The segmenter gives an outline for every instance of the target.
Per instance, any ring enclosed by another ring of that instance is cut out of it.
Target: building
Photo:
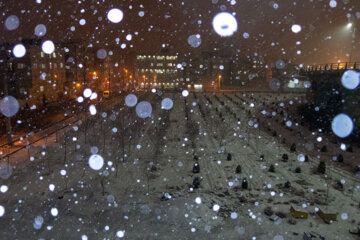
[[[27,103],[30,106],[40,106],[46,103],[56,102],[58,99],[62,99],[63,95],[66,94],[64,87],[64,83],[66,78],[65,73],[64,49],[56,45],[55,50],[52,54],[45,54],[41,49],[42,40],[38,39],[24,39],[22,42],[26,50],[25,56],[17,59],[12,53],[13,45],[5,44],[0,47],[1,51],[1,71],[3,75],[3,80],[2,89],[7,89],[7,94],[4,90],[0,93],[3,95],[9,94],[17,98],[22,106]]]
[[[135,77],[138,83],[138,87],[143,88],[153,87],[162,88],[173,88],[178,87],[182,77],[182,65],[179,61],[178,56],[174,54],[171,54],[167,51],[163,51],[159,54],[140,54],[136,56],[135,65]]]

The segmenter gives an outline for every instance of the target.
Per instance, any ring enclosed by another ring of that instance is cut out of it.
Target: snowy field
[[[353,145],[353,152],[342,151],[340,142],[334,143],[325,135],[318,132],[312,133],[295,118],[293,108],[306,99],[298,94],[274,94],[210,93],[191,93],[186,98],[179,93],[165,93],[162,97],[150,92],[137,97],[139,101],[148,101],[152,107],[151,117],[143,119],[137,116],[135,109],[120,102],[109,110],[97,109],[97,114],[84,116],[78,123],[33,145],[2,161],[2,176],[8,175],[8,179],[1,179],[0,204],[5,212],[0,219],[1,239],[209,239],[262,239],[266,240],[303,239],[303,232],[315,231],[328,239],[357,239],[348,232],[357,226],[360,216],[360,179],[347,169],[347,164],[358,165],[360,149]],[[337,213],[337,220],[327,225],[316,212],[320,209],[325,213]],[[296,219],[290,212],[290,206],[309,214],[308,219]],[[162,109],[161,100],[166,97],[173,99],[173,107],[169,110]],[[316,173],[320,159],[326,163],[326,173]],[[344,157],[343,165],[334,159],[340,152]],[[193,188],[194,177],[200,178],[199,188]],[[200,173],[192,173],[195,162],[200,166]],[[95,159],[90,168],[89,157],[102,156]],[[243,178],[247,178],[248,188],[243,189]],[[326,152],[318,151],[324,145],[328,146]],[[289,155],[286,162],[282,160],[283,153]],[[290,152],[290,147],[294,142],[297,148]],[[103,157],[105,166],[98,165]],[[279,112],[288,106],[288,111]],[[230,152],[232,160],[227,160]],[[282,120],[288,123],[283,127]]]

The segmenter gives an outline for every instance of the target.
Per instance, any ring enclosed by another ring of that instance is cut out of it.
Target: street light
[[[349,31],[352,33],[351,42],[351,49],[349,58],[349,62],[351,62],[352,58],[352,54],[354,46],[355,39],[356,27],[352,25],[354,24],[350,22],[346,25],[347,30],[348,29],[352,29],[351,28],[353,29]]]
[[[222,76],[220,75],[218,75],[218,86],[220,92],[220,83]]]

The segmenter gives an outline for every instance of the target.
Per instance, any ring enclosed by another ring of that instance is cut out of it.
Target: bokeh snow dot
[[[50,54],[54,52],[55,48],[55,47],[54,43],[50,40],[47,40],[43,42],[42,47],[42,51],[47,54]]]
[[[130,94],[126,96],[125,100],[125,104],[129,107],[134,107],[137,103],[137,99],[136,95],[132,94]]]
[[[182,96],[185,97],[187,97],[189,95],[189,91],[187,90],[183,90],[182,92]]]
[[[58,209],[56,208],[52,208],[51,211],[51,215],[55,217],[58,215]]]
[[[26,53],[26,49],[24,45],[22,44],[16,44],[13,49],[13,54],[16,58],[20,58],[24,56]]]
[[[125,234],[125,231],[123,230],[119,230],[121,231],[117,231],[116,236],[120,238],[123,238]]]
[[[35,27],[34,32],[34,34],[39,37],[45,36],[47,30],[45,25],[43,24],[39,24]]]
[[[216,14],[212,21],[212,24],[214,29],[216,33],[222,37],[226,37],[231,36],[237,31],[238,27],[237,21],[233,15],[227,12],[223,12]]]
[[[97,58],[101,59],[105,59],[107,57],[107,53],[105,49],[98,49],[96,54]]]
[[[296,24],[293,24],[291,28],[292,32],[295,33],[299,33],[301,30],[302,29],[300,25]]]
[[[124,15],[123,14],[122,10],[121,10],[117,8],[114,8],[110,10],[107,15],[108,20],[114,23],[118,23],[122,21]]]
[[[13,15],[12,15],[8,17],[7,17],[5,21],[5,25],[6,29],[12,31],[10,30],[14,30],[18,28],[20,23],[19,18],[17,16]]]
[[[332,122],[332,130],[335,134],[336,135],[341,138],[344,138],[348,136],[352,133],[354,126],[352,119],[347,115],[343,113],[341,113],[334,117],[333,121]]]
[[[136,112],[138,116],[138,117],[142,118],[146,118],[151,116],[152,111],[152,107],[150,103],[146,101],[141,101],[143,102],[139,102],[136,107]]]
[[[200,46],[201,44],[201,38],[199,34],[192,34],[194,35],[190,35],[187,40],[189,45],[194,48],[196,48]]]
[[[93,104],[89,106],[89,111],[91,115],[95,115],[97,112],[95,105],[94,106]]]
[[[11,96],[7,96],[0,100],[0,112],[7,117],[11,117],[15,115],[18,112],[19,108],[19,104],[16,98],[15,98]]]
[[[89,98],[91,96],[92,92],[93,91],[89,88],[87,88],[83,91],[83,95],[85,98]]]
[[[164,98],[161,103],[161,105],[162,109],[169,110],[173,107],[173,100],[169,98]]]
[[[218,212],[220,210],[220,206],[217,204],[215,204],[212,209],[214,212]]]
[[[0,217],[2,217],[5,213],[5,209],[1,204],[0,206]]]
[[[104,164],[104,160],[103,157],[97,154],[94,154],[89,157],[89,161],[88,161],[90,168],[97,171],[101,169],[102,168]]]
[[[343,86],[348,89],[352,90],[358,87],[360,80],[360,74],[357,72],[353,70],[347,70],[342,76],[341,81]]]
[[[12,175],[13,171],[13,170],[12,166],[5,162],[1,162],[3,163],[0,163],[0,178],[3,179],[7,179]]]

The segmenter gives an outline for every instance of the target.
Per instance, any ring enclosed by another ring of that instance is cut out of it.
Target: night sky
[[[16,1],[4,0],[0,5],[2,11],[1,22],[1,42],[10,42],[15,43],[23,38],[34,38],[34,27],[39,24],[45,24],[47,28],[47,33],[42,39],[50,39],[56,42],[75,40],[93,44],[95,48],[103,48],[123,52],[132,51],[142,53],[161,51],[163,44],[173,52],[178,52],[182,53],[208,51],[216,47],[225,48],[233,54],[245,56],[252,56],[256,54],[263,56],[270,62],[280,58],[303,64],[335,62],[339,60],[348,62],[352,41],[352,30],[358,27],[360,15],[360,0],[337,0],[337,7],[330,8],[330,0],[299,0],[295,1],[283,0],[274,1],[258,0],[239,0],[235,1],[215,0],[199,0],[167,1],[145,0],[141,1],[89,0],[80,1],[74,0],[42,0],[40,4],[35,0],[22,0]],[[223,38],[215,33],[211,24],[213,16],[222,11],[235,12],[238,25],[238,29],[234,36]],[[107,12],[113,7],[121,9],[124,13],[124,18],[119,24],[111,23],[106,16]],[[16,30],[10,31],[5,28],[4,23],[9,15],[17,15],[20,20],[20,26]],[[200,34],[202,42],[198,48],[192,48],[187,42],[187,38],[193,34]],[[296,34],[291,31],[292,24],[298,24],[302,26],[302,31]],[[358,38],[360,31],[356,30],[354,48],[359,46]],[[359,51],[353,51],[352,59],[359,60]],[[125,39],[127,34],[132,34],[133,38],[130,42]],[[84,26],[79,24],[80,18],[87,20]],[[352,28],[345,28],[348,22],[353,22]],[[251,36],[246,39],[242,36],[246,31]],[[124,50],[119,47],[122,43],[128,44]],[[139,17],[139,11],[144,11],[144,17]],[[118,46],[115,38],[120,38]],[[70,31],[71,27],[75,27],[75,31]],[[298,46],[297,41],[301,42]],[[301,53],[297,54],[300,49]]]

